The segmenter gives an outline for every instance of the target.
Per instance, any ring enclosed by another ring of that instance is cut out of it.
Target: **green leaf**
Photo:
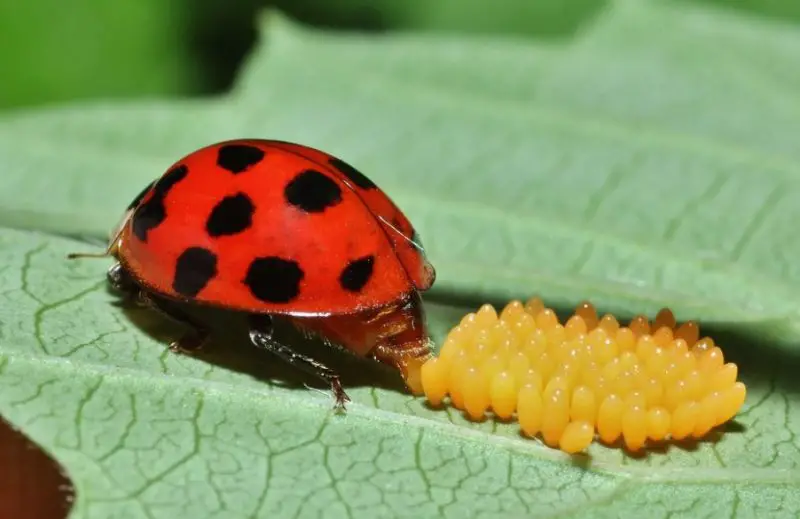
[[[9,2],[0,3],[0,58],[6,70],[0,95],[0,108],[99,96],[121,97],[127,95],[149,96],[182,92],[196,92],[203,79],[197,63],[192,58],[188,38],[175,38],[176,33],[189,31],[189,7],[163,9],[163,2],[146,0],[119,5],[83,0],[75,0],[66,10],[60,1],[47,0],[33,3]]]
[[[800,417],[796,371],[798,356],[798,243],[793,234],[797,217],[800,109],[794,93],[800,86],[800,32],[797,28],[679,4],[619,1],[573,41],[546,45],[488,38],[334,35],[302,29],[274,16],[265,19],[263,46],[253,55],[236,91],[226,98],[176,103],[95,104],[20,114],[0,120],[0,162],[4,188],[0,193],[0,412],[65,465],[78,489],[72,517],[640,517],[645,508],[651,517],[795,517],[799,511]],[[297,140],[342,156],[367,173],[405,208],[422,233],[440,277],[426,302],[436,339],[478,303],[540,293],[552,304],[574,304],[588,296],[604,310],[653,313],[660,305],[672,305],[680,318],[699,318],[716,325],[714,334],[748,386],[748,399],[736,422],[722,437],[693,446],[672,446],[637,459],[595,444],[577,461],[520,436],[514,424],[470,423],[452,411],[433,411],[398,388],[396,377],[326,353],[346,372],[353,401],[346,416],[330,415],[331,397],[305,388],[295,372],[241,345],[232,332],[203,359],[170,355],[164,345],[177,330],[141,311],[122,310],[104,288],[104,261],[65,262],[65,253],[92,247],[74,237],[103,238],[131,197],[181,155],[210,142],[243,135]]]
[[[472,33],[513,34],[522,36],[560,38],[573,34],[583,23],[587,23],[606,4],[605,0],[567,0],[530,2],[526,0],[496,0],[490,4],[477,0],[439,0],[433,3],[425,0],[406,0],[399,2],[392,0],[341,0],[324,4],[314,0],[278,0],[275,5],[302,20],[326,26],[368,27],[374,29],[429,31],[467,34]]]

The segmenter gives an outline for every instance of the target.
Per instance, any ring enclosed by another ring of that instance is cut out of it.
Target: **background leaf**
[[[74,517],[328,517],[494,517],[498,516],[639,517],[645,503],[654,517],[793,517],[798,512],[798,427],[795,241],[791,232],[796,219],[798,111],[791,93],[797,90],[800,34],[795,27],[661,2],[616,2],[575,40],[542,44],[485,37],[332,35],[300,28],[273,14],[262,31],[267,36],[232,95],[217,100],[81,106],[9,116],[0,122],[1,224],[0,412],[64,463],[78,489]],[[167,354],[164,343],[174,331],[140,313],[120,310],[104,289],[102,262],[64,262],[65,253],[88,246],[73,237],[102,238],[132,196],[182,154],[208,142],[247,135],[297,140],[344,157],[371,176],[405,208],[422,233],[440,277],[427,302],[437,339],[465,312],[485,300],[543,294],[550,303],[573,304],[588,296],[606,309],[630,314],[672,304],[680,317],[711,321],[728,357],[737,362],[750,393],[737,425],[717,442],[672,447],[637,460],[593,444],[590,461],[572,462],[564,455],[518,437],[515,426],[468,423],[454,412],[435,412],[401,392],[390,374],[353,369],[350,359],[334,359],[348,375],[354,403],[346,417],[329,416],[330,397],[299,386],[304,379],[226,338],[205,360]]]

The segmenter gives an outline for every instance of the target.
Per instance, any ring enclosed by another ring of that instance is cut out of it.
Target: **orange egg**
[[[540,438],[547,445],[573,454],[585,450],[596,436],[608,446],[620,439],[629,452],[646,448],[649,443],[702,437],[715,427],[733,418],[746,400],[746,386],[737,380],[738,366],[725,360],[722,349],[709,337],[699,339],[699,327],[694,320],[678,325],[670,309],[662,309],[651,322],[644,314],[634,317],[626,326],[608,313],[600,319],[593,304],[583,301],[564,323],[537,297],[524,302],[515,299],[499,310],[487,304],[464,316],[446,335],[438,357],[432,357],[421,366],[418,377],[423,391],[432,406],[450,405],[463,411],[467,419],[479,421],[491,415],[503,421],[516,420],[524,436]]]

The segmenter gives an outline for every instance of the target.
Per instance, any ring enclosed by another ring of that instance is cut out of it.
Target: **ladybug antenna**
[[[395,226],[389,222],[382,216],[378,214],[378,218],[385,224],[400,235],[404,239],[418,249],[419,251],[424,252],[423,246],[415,241],[407,237]]]
[[[109,256],[108,251],[100,253],[70,253],[66,255],[67,259],[90,258],[104,258]]]

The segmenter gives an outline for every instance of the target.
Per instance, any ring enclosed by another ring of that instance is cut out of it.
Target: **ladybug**
[[[348,398],[337,373],[317,360],[296,351],[275,334],[277,320],[287,321],[305,334],[314,335],[354,354],[397,368],[412,392],[420,392],[419,368],[432,354],[420,293],[434,285],[435,271],[427,258],[418,235],[405,215],[376,184],[349,164],[320,150],[284,141],[240,138],[203,147],[180,159],[132,201],[112,234],[104,254],[72,254],[68,257],[112,257],[117,261],[106,273],[111,286],[188,327],[188,332],[170,345],[171,350],[189,353],[203,346],[210,334],[206,326],[187,315],[185,305],[204,305],[245,312],[248,316],[250,342],[330,384],[337,408],[343,409]]]

